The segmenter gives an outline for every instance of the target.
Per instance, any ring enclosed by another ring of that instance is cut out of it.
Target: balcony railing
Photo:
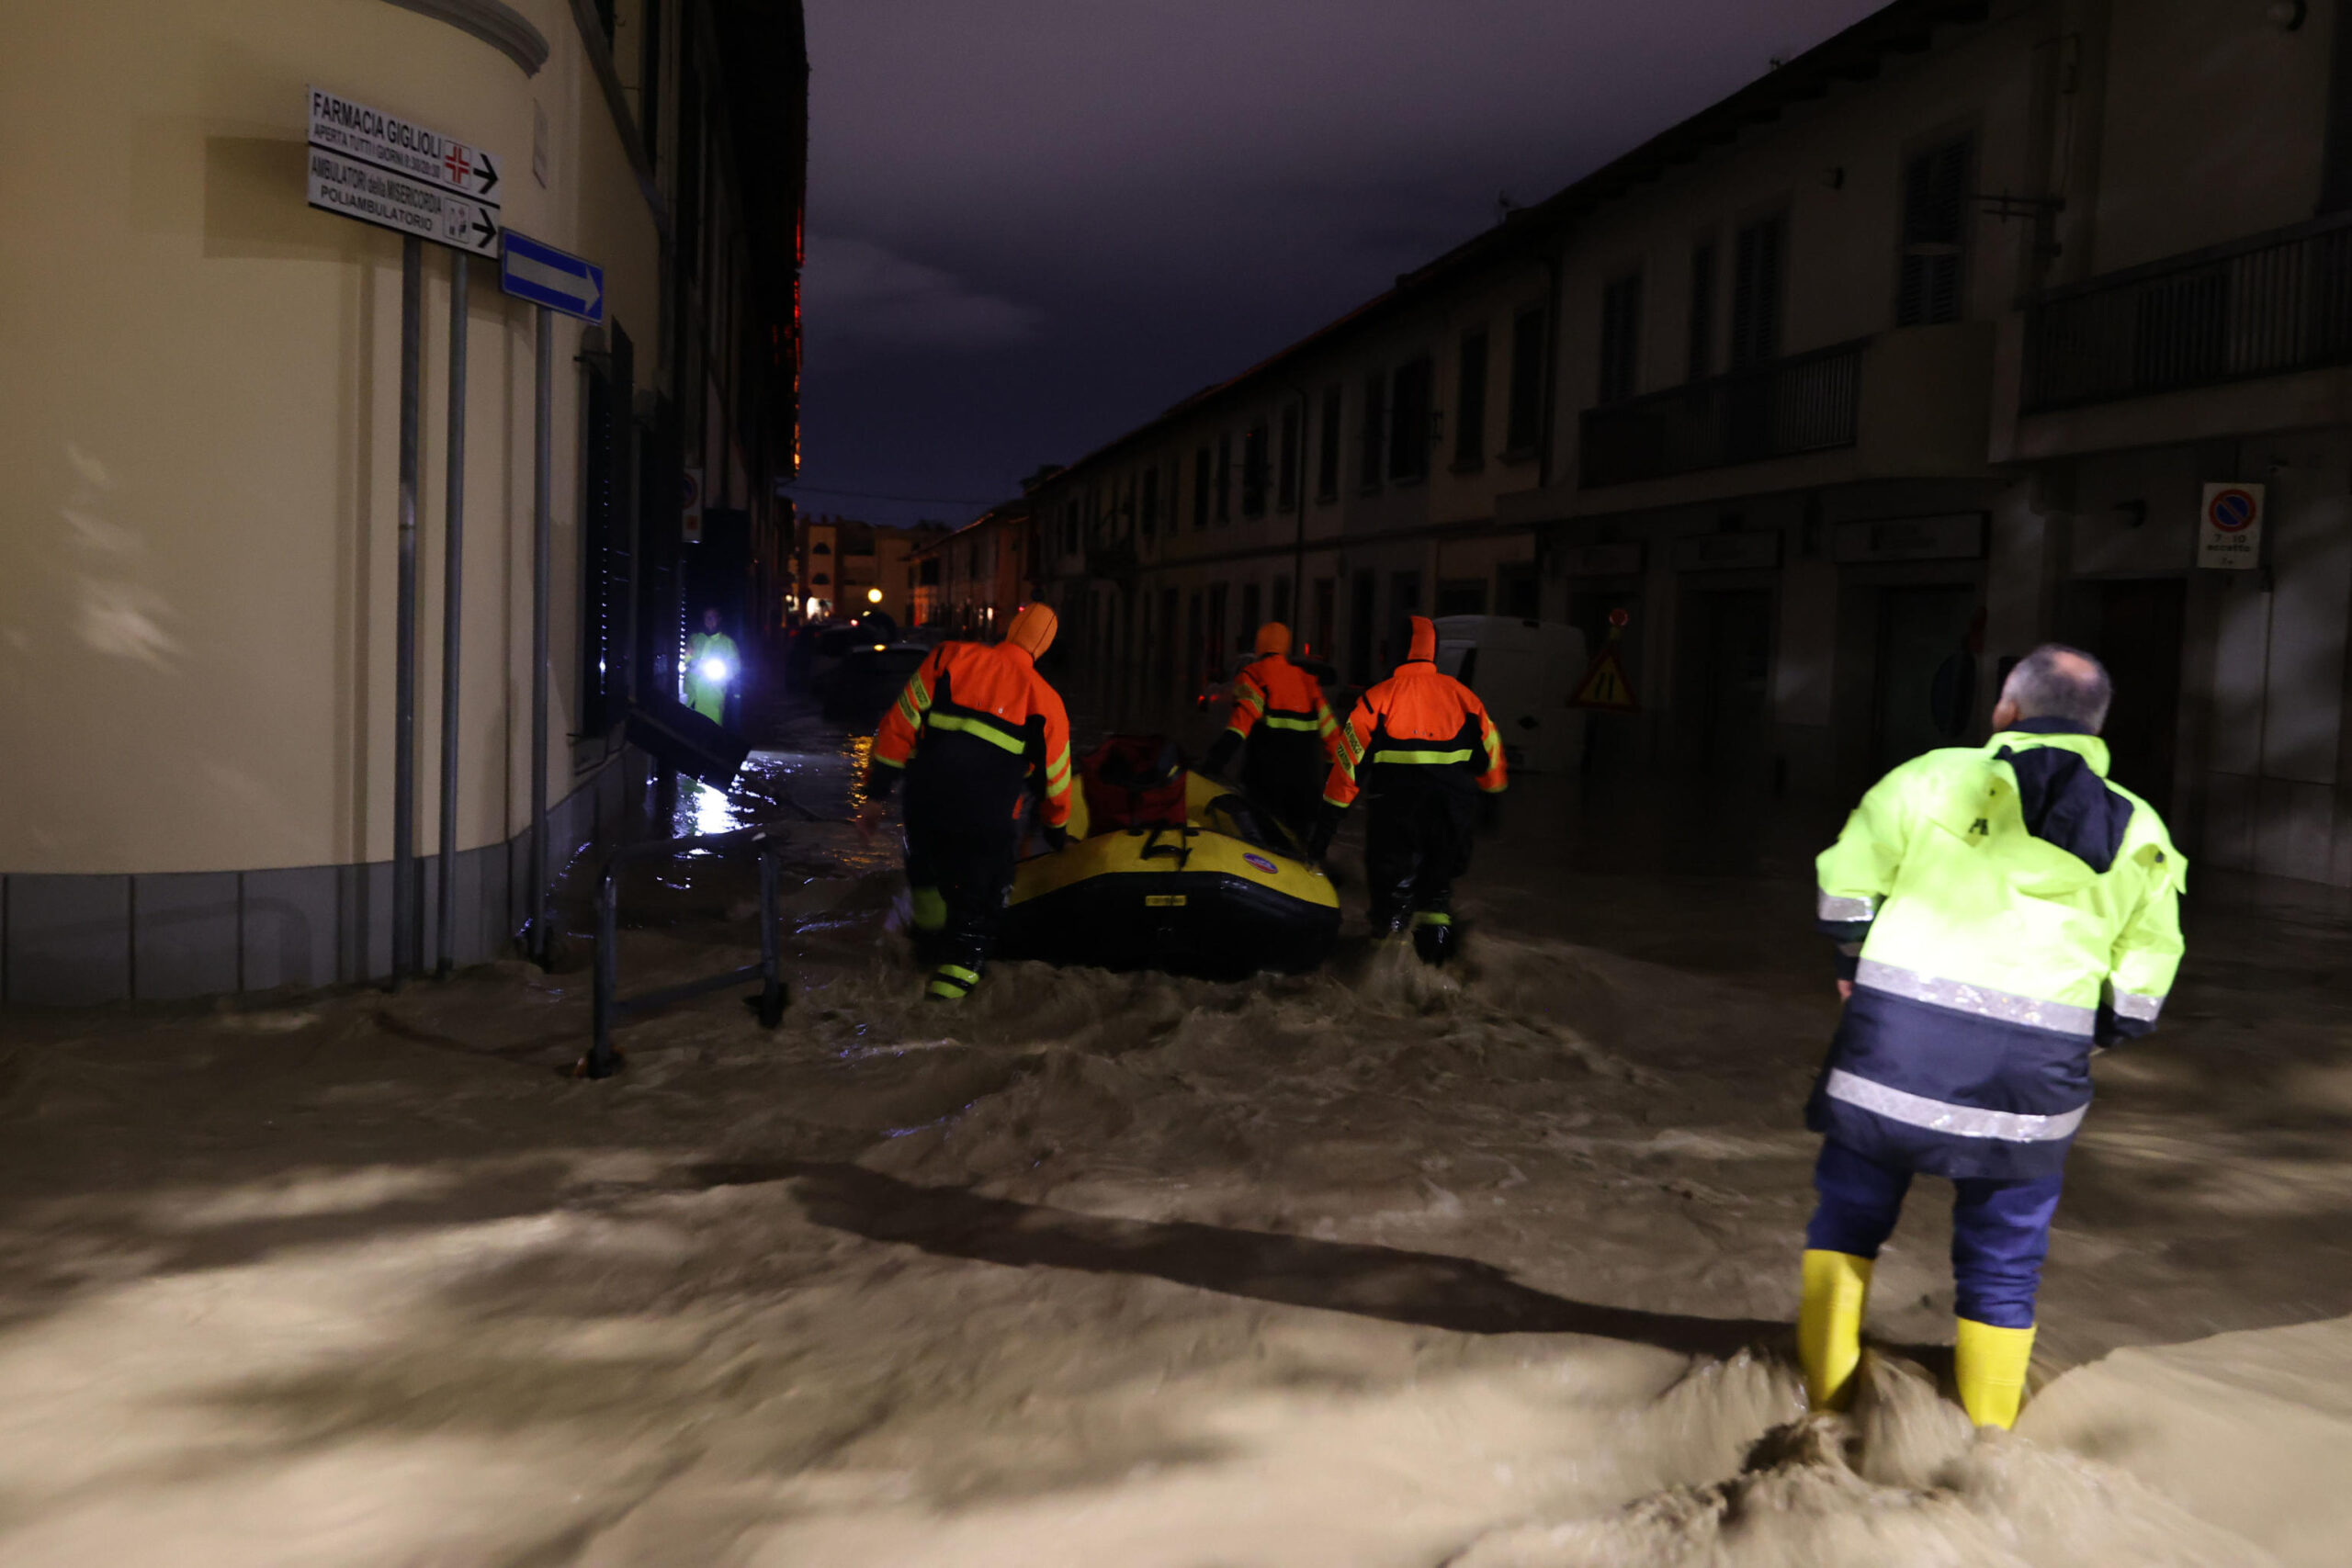
[[[1816,350],[1618,403],[1589,409],[1582,414],[1580,483],[1592,487],[1654,479],[1721,467],[1851,446],[1857,440],[1861,358],[1868,339]]]
[[[2222,246],[2166,259],[2048,293],[2029,307],[2022,411],[2029,413],[2207,386],[2352,362],[2352,214],[2340,214]]]

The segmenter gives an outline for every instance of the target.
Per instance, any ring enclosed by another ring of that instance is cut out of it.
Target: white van
[[[1583,632],[1567,624],[1489,615],[1459,615],[1435,618],[1438,670],[1468,684],[1485,705],[1503,739],[1510,767],[1535,773],[1572,773],[1582,764],[1587,713],[1568,705],[1587,671],[1588,655]]]

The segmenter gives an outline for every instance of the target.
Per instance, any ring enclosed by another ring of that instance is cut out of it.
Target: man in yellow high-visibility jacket
[[[1851,1397],[1871,1267],[1916,1172],[1948,1177],[1955,1186],[1952,1252],[1959,1322],[1954,1371],[1962,1404],[1977,1425],[2011,1426],[2020,1401],[2033,1342],[2036,1296],[2068,1146],[2089,1105],[2092,1051],[2152,1031],[2183,952],[2177,908],[2187,867],[2153,807],[2107,779],[2108,748],[2097,736],[2111,697],[2108,673],[2089,654],[2049,644],[2022,660],[2005,682],[1985,746],[1933,750],[1894,769],[1868,793],[1818,866],[1820,929],[1838,943],[1844,1015],[1807,1111],[1808,1126],[1825,1135],[1804,1258],[1798,1345],[1814,1408],[1841,1409]]]
[[[706,608],[703,616],[703,631],[689,638],[686,653],[686,687],[688,705],[715,722],[725,723],[727,699],[741,678],[741,661],[735,642],[719,629],[721,621],[718,608]]]

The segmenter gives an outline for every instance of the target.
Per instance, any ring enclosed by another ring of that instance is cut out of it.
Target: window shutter
[[[1778,216],[1746,226],[1739,233],[1736,246],[1731,353],[1735,367],[1758,365],[1778,356],[1782,224]]]
[[[1971,148],[1965,138],[1916,154],[1905,164],[1895,324],[1905,326],[1952,321],[1962,317],[1967,191]]]

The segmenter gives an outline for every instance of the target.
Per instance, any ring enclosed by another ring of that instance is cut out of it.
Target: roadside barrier
[[[606,861],[597,886],[591,1048],[574,1068],[574,1077],[603,1079],[620,1071],[626,1060],[613,1044],[613,1029],[627,1016],[654,1011],[688,998],[755,978],[761,982],[761,990],[746,999],[765,1029],[780,1026],[787,1003],[781,970],[780,853],[784,829],[772,824],[716,834],[648,840],[620,847]],[[759,865],[761,957],[758,963],[625,998],[618,995],[618,885],[620,869],[632,861],[674,856],[696,850],[724,852],[749,848]]]

